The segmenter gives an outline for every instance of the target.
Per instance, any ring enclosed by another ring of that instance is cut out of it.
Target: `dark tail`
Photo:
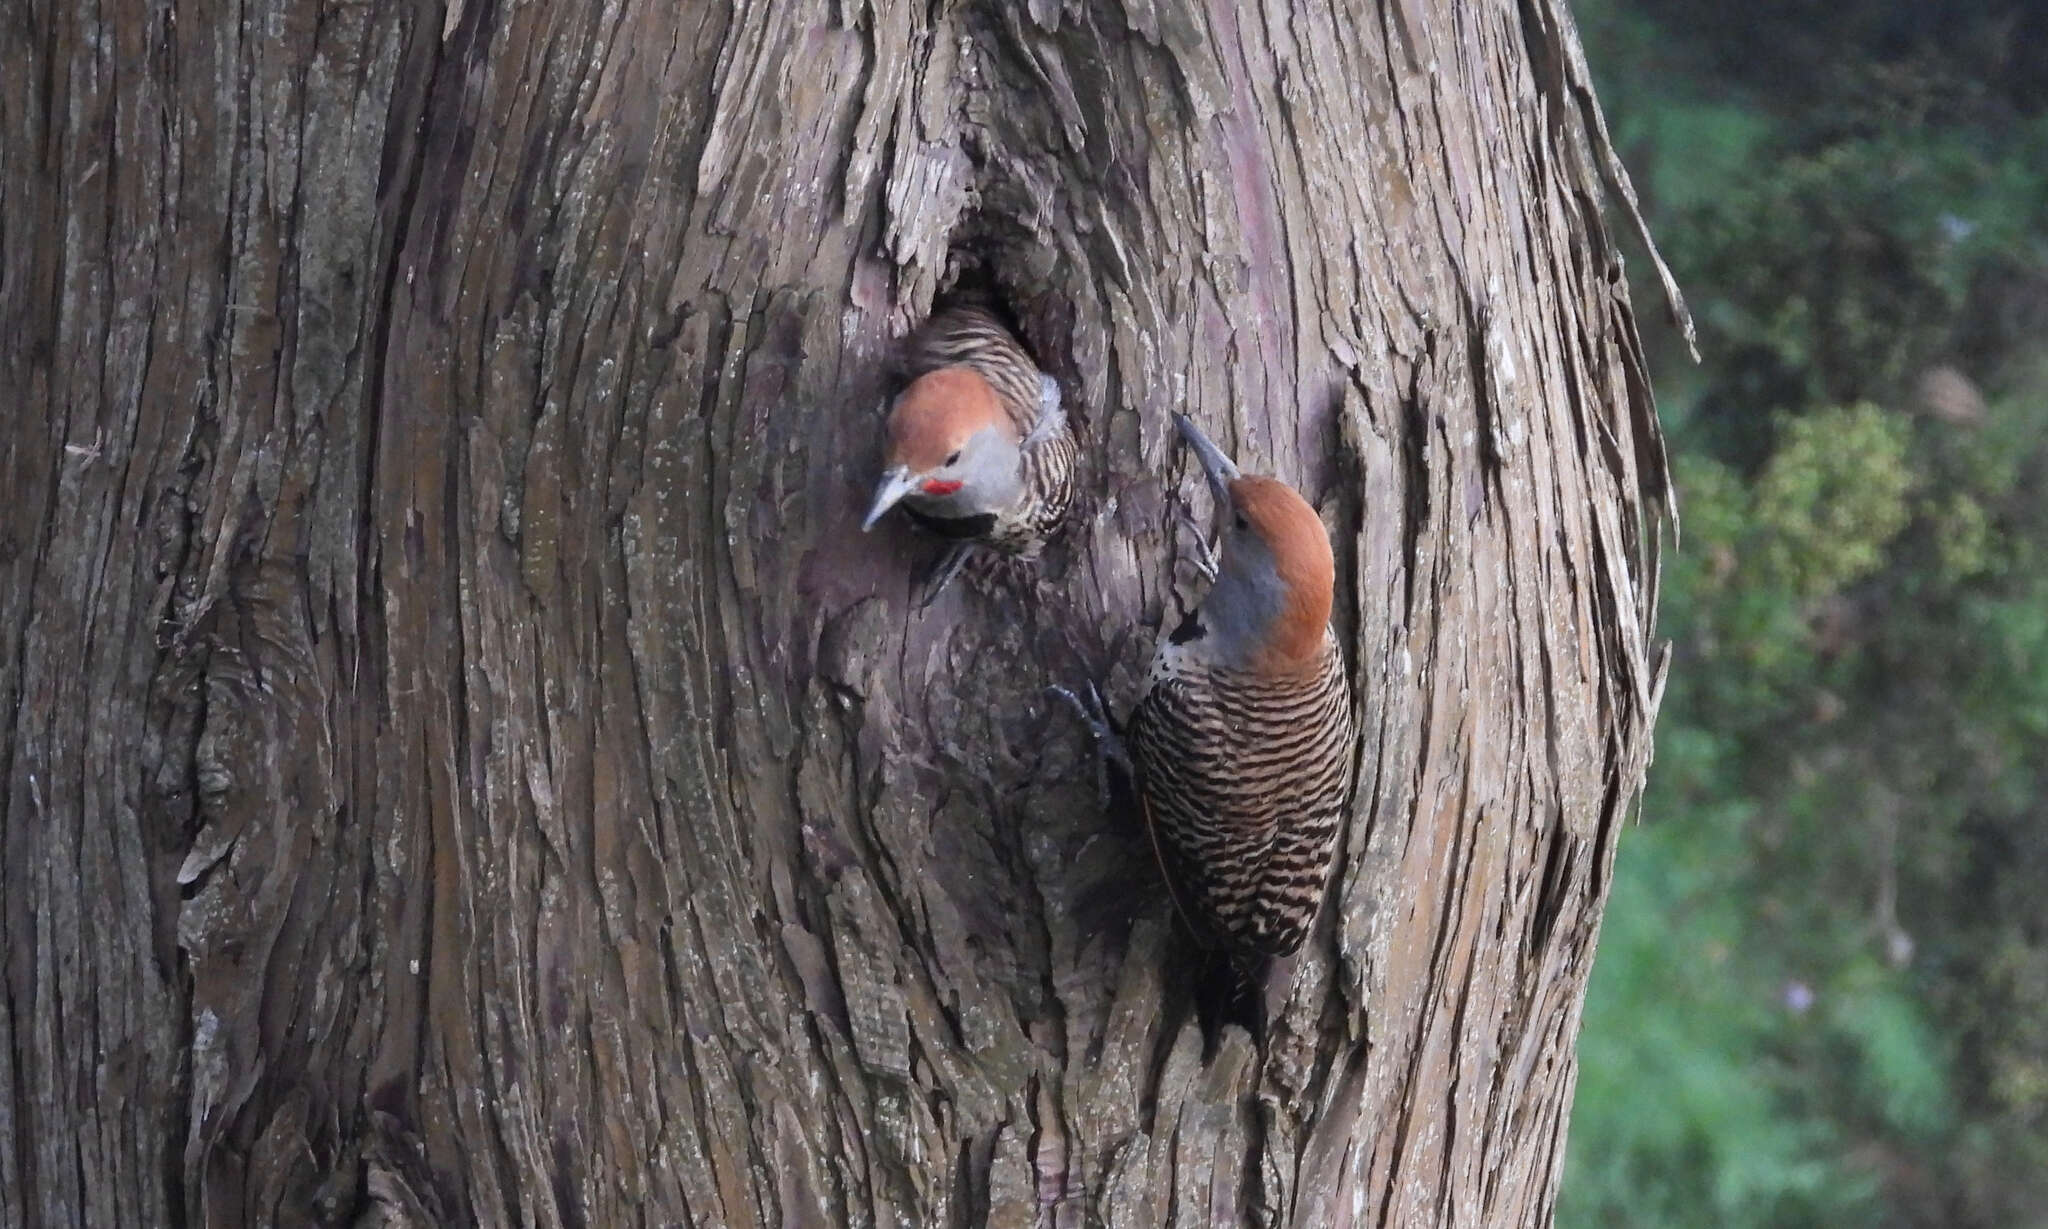
[[[1204,950],[1193,992],[1194,1004],[1203,1032],[1206,1053],[1213,1053],[1227,1026],[1235,1025],[1247,1031],[1256,1047],[1263,1050],[1267,1039],[1268,1013],[1266,983],[1274,962],[1270,957],[1243,954],[1212,948]]]

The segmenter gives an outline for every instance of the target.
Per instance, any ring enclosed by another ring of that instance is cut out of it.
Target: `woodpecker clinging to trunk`
[[[1107,754],[1128,770],[1176,905],[1202,937],[1245,957],[1289,955],[1300,947],[1323,897],[1352,780],[1353,724],[1344,661],[1330,624],[1335,566],[1327,532],[1312,507],[1293,489],[1272,477],[1246,476],[1184,416],[1175,423],[1207,474],[1220,523],[1221,553],[1208,594],[1157,647],[1122,747],[1095,700],[1093,713],[1061,689],[1091,723]]]
[[[1030,561],[1062,521],[1072,501],[1076,445],[1067,424],[1058,382],[1040,370],[1011,333],[988,312],[976,307],[957,307],[931,318],[912,335],[907,347],[910,382],[896,398],[888,418],[884,471],[862,526],[864,532],[899,502],[917,524],[955,542],[927,585],[927,603],[955,573],[974,544]]]

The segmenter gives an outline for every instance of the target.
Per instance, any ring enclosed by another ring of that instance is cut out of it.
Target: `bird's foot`
[[[1109,717],[1098,689],[1092,681],[1087,684],[1086,699],[1066,687],[1055,685],[1047,688],[1047,692],[1062,699],[1088,727],[1095,741],[1097,761],[1098,802],[1106,808],[1112,798],[1108,770],[1112,764],[1125,774],[1126,781],[1135,779],[1131,760],[1120,734]]]
[[[970,543],[955,542],[925,571],[919,582],[920,594],[916,609],[921,613],[930,607],[960,572],[974,549]]]
[[[1192,532],[1195,543],[1195,553],[1192,562],[1198,571],[1213,584],[1217,578],[1219,570],[1218,556],[1215,548],[1199,524],[1184,507],[1177,511],[1178,523]]]

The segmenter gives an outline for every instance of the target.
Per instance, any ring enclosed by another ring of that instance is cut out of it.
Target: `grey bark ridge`
[[[259,10],[25,1],[0,25],[0,379],[10,392],[0,467],[0,1225],[1403,1226],[1543,1223],[1556,1195],[1582,998],[1618,832],[1641,787],[1662,672],[1651,639],[1668,478],[1632,313],[1599,202],[1629,199],[1558,0],[1246,6],[1214,0],[337,5],[290,0]],[[1173,445],[1172,409],[1318,505],[1339,549],[1339,618],[1363,720],[1360,785],[1331,902],[1286,985],[1263,1053],[1237,1033],[1208,1053],[1172,1006],[1182,951],[1140,832],[1096,805],[1086,734],[1041,696],[1045,685],[1100,678],[1118,709],[1176,600],[1175,517],[1200,485]],[[924,615],[910,613],[907,538],[857,532],[891,344],[960,272],[986,273],[1068,395],[1090,506],[1016,594],[956,585]]]

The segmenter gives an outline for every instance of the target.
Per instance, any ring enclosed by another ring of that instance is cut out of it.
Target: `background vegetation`
[[[1603,102],[1661,244],[1699,319],[1703,362],[1693,366],[1669,331],[1650,335],[1683,504],[1682,547],[1668,566],[1662,627],[1677,647],[1642,824],[1625,835],[1587,1009],[1561,1226],[2048,1226],[2048,522],[2048,70],[2048,5],[1867,0],[1730,5],[1714,0],[1583,0],[1578,11]],[[1659,302],[1639,275],[1638,305]]]

